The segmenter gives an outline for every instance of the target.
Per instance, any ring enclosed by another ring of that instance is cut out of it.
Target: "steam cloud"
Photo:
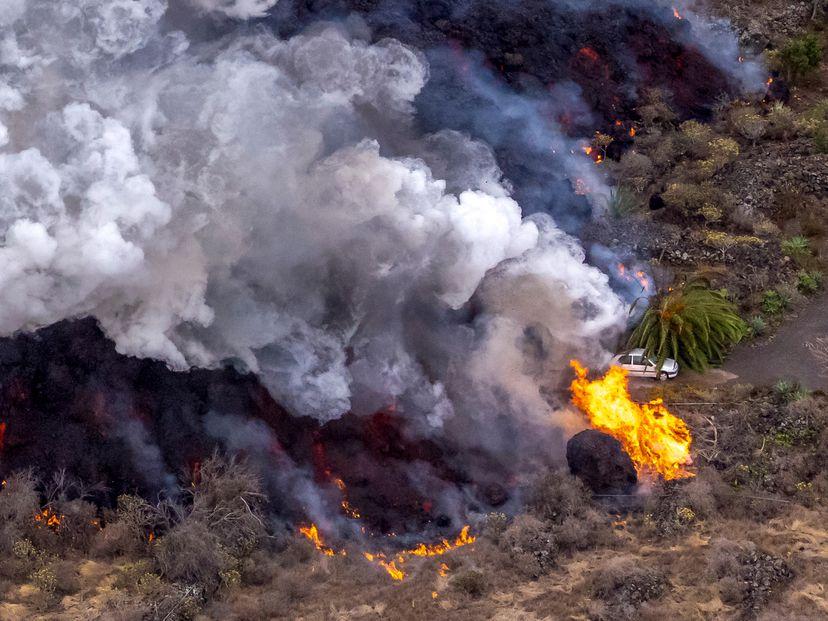
[[[264,32],[231,36],[218,43],[197,44],[162,23],[167,6],[161,1],[15,2],[2,18],[0,197],[0,276],[5,302],[0,311],[0,330],[4,335],[76,316],[95,315],[121,352],[162,359],[176,369],[233,362],[258,374],[275,396],[294,411],[327,421],[347,411],[368,412],[396,403],[399,411],[421,416],[424,425],[440,425],[455,410],[504,408],[539,418],[549,414],[541,389],[572,353],[601,357],[600,338],[618,327],[624,308],[602,272],[585,264],[582,249],[541,213],[524,219],[488,148],[455,131],[419,137],[413,132],[412,103],[429,77],[423,56],[391,39],[371,45],[343,27],[325,26],[284,41]],[[236,17],[257,15],[271,2],[201,2],[197,4]],[[520,359],[529,329],[545,353],[530,369]],[[426,161],[446,162],[436,179]]]

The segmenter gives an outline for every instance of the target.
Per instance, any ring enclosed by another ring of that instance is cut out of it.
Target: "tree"
[[[813,72],[818,67],[822,57],[822,48],[816,34],[807,34],[790,41],[780,50],[778,56],[781,64],[789,79],[795,80]]]
[[[711,364],[720,364],[728,349],[746,334],[746,326],[737,313],[734,305],[728,300],[723,292],[710,289],[709,284],[703,280],[693,280],[675,289],[660,293],[650,300],[650,304],[641,321],[632,333],[628,343],[630,347],[643,347],[649,355],[656,357],[659,369],[666,358],[671,357],[683,365],[697,371],[703,371]]]

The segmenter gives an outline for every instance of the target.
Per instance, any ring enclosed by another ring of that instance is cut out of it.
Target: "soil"
[[[828,391],[828,373],[819,367],[806,347],[806,343],[816,337],[828,336],[828,292],[823,292],[795,316],[791,317],[769,340],[757,343],[744,343],[736,348],[725,363],[724,370],[737,376],[733,381],[758,385],[771,384],[780,379],[793,380],[808,389]]]

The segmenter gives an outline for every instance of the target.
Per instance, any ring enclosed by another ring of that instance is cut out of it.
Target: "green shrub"
[[[767,116],[769,124],[769,133],[776,138],[784,138],[795,132],[796,114],[788,107],[781,102],[775,102],[772,106]]]
[[[828,122],[821,122],[816,128],[813,133],[813,138],[815,147],[818,153],[822,153],[823,154],[828,153]]]
[[[791,40],[780,50],[777,57],[782,67],[789,79],[796,79],[801,78],[811,73],[818,67],[822,57],[822,49],[816,34],[807,34]]]
[[[808,239],[801,235],[797,235],[785,240],[781,244],[781,249],[784,254],[796,260],[800,260],[810,255],[811,253],[810,243]]]
[[[750,335],[755,336],[760,336],[766,332],[767,326],[766,322],[763,317],[759,315],[755,315],[748,320],[747,324]]]
[[[798,274],[797,287],[800,292],[807,295],[816,293],[822,287],[823,276],[822,272],[818,271],[803,271]]]
[[[697,371],[704,371],[711,363],[717,364],[722,361],[727,350],[744,336],[747,327],[737,313],[735,305],[729,300],[724,292],[710,289],[708,283],[702,280],[693,280],[666,293],[660,293],[653,298],[641,321],[631,335],[628,343],[630,347],[642,347],[651,355],[656,357],[660,366],[668,356],[678,360],[680,364]]]
[[[618,219],[622,218],[633,212],[637,206],[637,202],[632,191],[623,186],[610,189],[610,194],[607,200],[607,210],[612,217]]]
[[[714,135],[712,131],[708,126],[693,120],[689,120],[682,123],[679,127],[679,144],[682,150],[686,152],[690,157],[697,159],[707,158],[710,153],[710,144],[713,139]]]
[[[799,383],[790,381],[783,379],[779,379],[774,385],[774,391],[781,400],[786,403],[792,403],[803,399],[809,395],[808,391],[803,388]]]
[[[768,122],[752,108],[736,108],[730,114],[729,119],[731,127],[743,137],[754,143],[765,135],[768,128]]]
[[[787,295],[776,290],[770,290],[765,292],[764,291],[761,304],[762,310],[765,314],[772,315],[780,315],[789,307],[791,299]]]

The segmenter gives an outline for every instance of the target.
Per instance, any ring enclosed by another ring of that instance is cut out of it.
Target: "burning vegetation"
[[[472,544],[476,541],[476,537],[470,534],[470,526],[466,525],[461,530],[460,534],[453,540],[443,539],[436,543],[421,543],[411,549],[404,549],[393,553],[361,551],[360,555],[369,562],[383,568],[394,581],[402,581],[407,576],[404,566],[412,557],[425,558],[440,556],[455,549]],[[324,543],[315,523],[308,526],[301,526],[299,530],[300,534],[309,540],[319,552],[326,556],[347,556],[347,551],[343,549],[336,551]],[[442,562],[437,572],[444,577],[449,568]]]
[[[571,385],[572,401],[586,416],[593,427],[610,435],[620,441],[625,452],[629,455],[641,477],[662,476],[666,481],[694,476],[688,469],[692,462],[690,452],[692,440],[690,431],[684,421],[670,413],[660,398],[640,405],[630,398],[626,371],[619,367],[611,367],[603,377],[590,381],[587,377],[588,370],[574,359],[570,364],[577,375]]]

